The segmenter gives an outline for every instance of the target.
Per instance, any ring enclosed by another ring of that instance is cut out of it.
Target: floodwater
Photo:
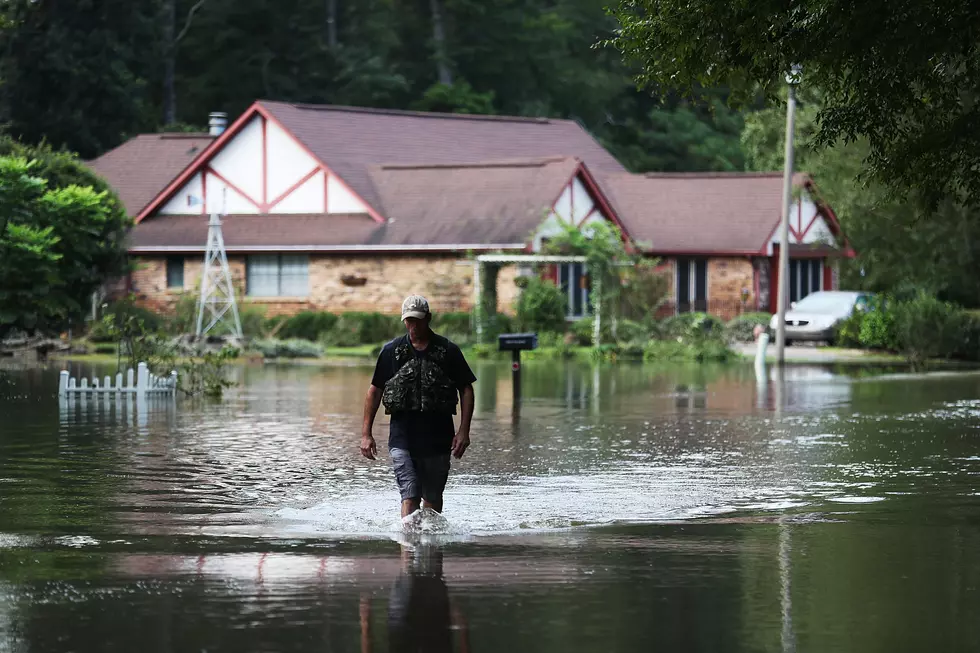
[[[476,410],[470,451],[454,467],[446,494],[445,521],[421,536],[399,533],[398,500],[385,447],[386,417],[376,427],[382,458],[373,464],[357,454],[362,402],[371,365],[240,367],[232,371],[240,384],[222,400],[59,402],[56,393],[59,367],[0,370],[0,652],[190,651],[697,651],[978,651],[980,639],[980,375],[847,375],[818,368],[792,368],[759,381],[750,366],[665,368],[637,365],[599,367],[534,360],[524,365],[524,402],[513,407],[509,364],[477,363]],[[73,364],[72,370],[101,375],[114,371]]]

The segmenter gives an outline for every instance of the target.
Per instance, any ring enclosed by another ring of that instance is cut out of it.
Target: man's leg
[[[416,467],[421,488],[423,500],[422,505],[439,513],[443,511],[443,493],[448,480],[448,476],[451,462],[449,454],[430,456],[416,460]]]
[[[421,486],[418,479],[418,472],[411,456],[406,449],[391,448],[390,453],[393,469],[399,489],[401,500],[401,517],[406,517],[419,509],[422,495]]]
[[[419,510],[420,506],[420,500],[417,498],[412,498],[410,499],[403,499],[401,503],[401,517],[405,517]]]

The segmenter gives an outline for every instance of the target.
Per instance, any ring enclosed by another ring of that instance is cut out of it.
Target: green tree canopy
[[[867,0],[860,2],[840,0],[803,0],[799,2],[732,2],[728,0],[620,0],[612,11],[622,28],[610,42],[640,69],[638,81],[658,93],[671,88],[686,92],[721,86],[731,88],[735,102],[750,99],[760,90],[773,97],[793,64],[801,65],[804,84],[823,90],[823,101],[816,117],[816,142],[826,145],[863,138],[867,144],[869,166],[879,179],[901,193],[914,186],[933,202],[950,193],[980,193],[980,103],[980,13],[970,0]]]
[[[971,218],[977,210],[948,196],[932,206],[918,192],[899,199],[875,178],[860,183],[870,147],[865,138],[827,148],[817,143],[821,93],[806,89],[801,95],[796,120],[795,167],[812,175],[822,196],[835,211],[850,243],[858,253],[858,258],[842,265],[842,287],[877,291],[902,292],[913,288],[922,289],[946,299],[971,307],[980,306],[980,281],[974,272],[980,264],[980,223]],[[781,106],[747,114],[741,141],[749,170],[772,170],[782,167],[785,132],[785,111]]]
[[[126,271],[125,233],[130,223],[118,199],[101,181],[71,156],[45,148],[34,150],[5,139],[0,141],[0,337],[14,329],[32,332],[60,329],[71,319],[82,315],[92,292],[109,278]]]

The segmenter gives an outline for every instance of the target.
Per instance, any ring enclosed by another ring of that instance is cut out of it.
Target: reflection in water
[[[427,646],[542,653],[605,650],[763,651],[980,650],[980,496],[978,492],[980,412],[977,377],[853,379],[816,368],[790,367],[757,375],[751,366],[674,368],[526,361],[520,415],[514,415],[509,366],[479,361],[473,447],[455,467],[447,494],[447,516],[454,531],[436,548],[401,549],[390,528],[399,523],[389,460],[370,465],[357,452],[361,403],[372,366],[248,366],[233,370],[241,384],[219,402],[181,398],[173,409],[92,402],[58,410],[57,367],[5,373],[0,384],[0,650],[22,653],[128,651],[356,651],[363,633],[372,650],[410,648],[421,637],[439,638]]]
[[[387,616],[389,651],[448,653],[455,651],[466,653],[469,649],[467,624],[458,605],[451,600],[443,568],[443,551],[438,546],[424,545],[413,547],[401,545],[401,569],[390,590]],[[376,640],[372,631],[372,604],[369,595],[363,593],[360,604],[361,652],[368,653],[379,650],[373,646]],[[458,647],[454,645],[454,637],[458,637]]]

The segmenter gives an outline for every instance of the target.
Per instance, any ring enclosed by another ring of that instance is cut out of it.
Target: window
[[[184,256],[169,256],[166,260],[166,276],[167,288],[184,288]]]
[[[308,295],[308,257],[304,255],[249,255],[246,265],[246,295],[257,297],[303,297]]]
[[[822,290],[823,272],[822,261],[818,259],[791,259],[789,263],[790,281],[789,279],[790,302],[799,301],[811,293]]]
[[[584,317],[590,314],[590,291],[586,268],[584,263],[563,263],[558,266],[558,286],[567,293],[568,301],[568,311],[567,318],[576,319]]]
[[[677,263],[676,295],[677,313],[692,312],[707,312],[707,259],[678,258]]]

